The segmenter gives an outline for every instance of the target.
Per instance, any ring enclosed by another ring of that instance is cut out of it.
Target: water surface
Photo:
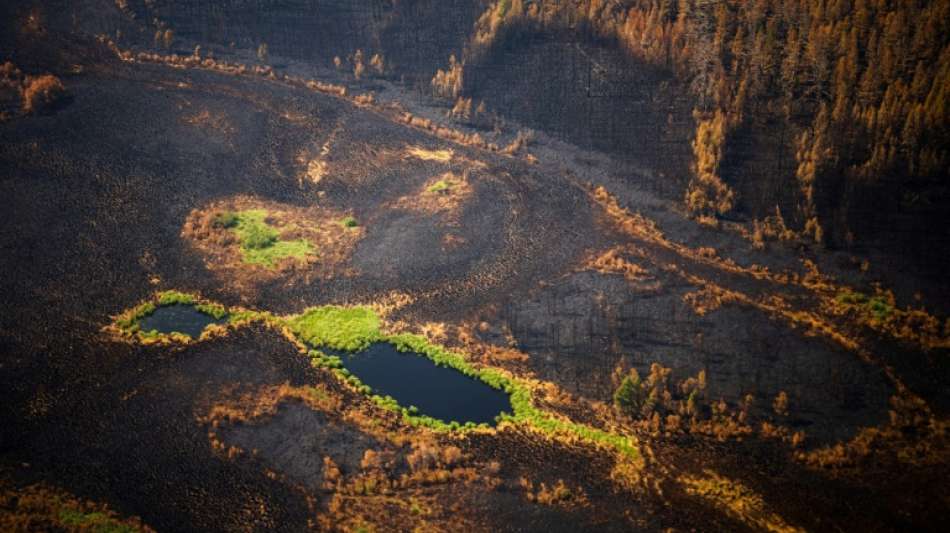
[[[425,356],[411,352],[401,353],[388,343],[375,343],[366,350],[355,354],[337,353],[341,358],[344,367],[372,389],[374,394],[392,396],[402,407],[416,406],[420,413],[447,422],[457,421],[461,424],[467,422],[493,424],[495,417],[504,411],[511,414],[512,410],[508,394],[451,368],[439,366]]]
[[[186,334],[193,338],[199,337],[206,326],[213,324],[223,323],[224,319],[219,320],[209,315],[196,310],[193,305],[184,305],[176,304],[157,308],[152,314],[140,319],[139,324],[142,331],[146,332],[156,330],[160,333],[167,334],[175,332]]]

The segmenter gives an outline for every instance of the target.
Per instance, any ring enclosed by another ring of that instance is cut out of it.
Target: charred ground
[[[140,519],[157,530],[331,529],[622,530],[796,530],[939,530],[945,527],[947,331],[926,329],[917,315],[879,324],[843,304],[840,295],[851,288],[873,294],[873,281],[897,292],[891,313],[902,312],[925,282],[884,266],[862,269],[849,255],[802,244],[770,243],[762,250],[736,232],[710,228],[686,217],[664,192],[670,186],[650,159],[617,158],[585,148],[616,149],[563,135],[581,148],[540,131],[526,150],[502,150],[448,140],[434,128],[392,118],[391,101],[417,117],[444,122],[445,107],[393,79],[358,80],[333,68],[329,58],[295,57],[296,39],[270,41],[275,75],[241,75],[121,57],[97,33],[114,23],[127,35],[117,48],[153,46],[152,34],[124,9],[92,22],[80,18],[92,1],[69,13],[43,8],[44,33],[5,28],[4,53],[30,73],[51,72],[63,79],[71,100],[48,113],[10,118],[0,124],[0,189],[6,221],[0,239],[2,435],[0,443],[0,482],[15,489],[42,483]],[[193,293],[218,302],[290,315],[315,305],[379,304],[389,327],[424,334],[474,360],[538,382],[534,400],[540,407],[583,424],[636,438],[643,460],[634,476],[619,475],[613,452],[581,440],[541,437],[529,427],[511,425],[483,434],[428,433],[411,428],[309,362],[274,329],[255,326],[187,345],[144,345],[116,340],[102,331],[116,315],[168,288]],[[238,197],[312,217],[314,207],[355,218],[362,232],[331,273],[303,264],[283,269],[225,268],[182,233],[191,213]],[[705,391],[694,418],[670,427],[674,398],[661,420],[620,412],[611,405],[617,372],[637,368],[645,379],[653,362],[672,369],[669,389],[704,371]],[[231,35],[181,27],[178,46],[204,43],[219,59],[253,64],[249,41],[229,50]],[[517,122],[547,111],[513,109],[511,94],[487,81],[476,85],[509,120],[494,139],[503,146],[517,136]],[[437,34],[459,44],[422,40],[420,58],[459,48],[480,10],[469,7]],[[466,181],[467,193],[444,207],[420,196],[448,172]],[[347,98],[301,87],[287,74],[348,86]],[[403,34],[399,10],[382,24],[383,32]],[[943,307],[942,286],[924,296],[931,309]],[[130,10],[163,9],[164,3],[124,3]],[[547,57],[549,42],[526,48],[532,57]],[[419,58],[406,60],[408,73],[425,71]],[[783,392],[789,399],[786,415],[772,403]],[[352,97],[373,91],[376,102],[365,106]],[[18,25],[31,10],[10,8]],[[568,124],[537,124],[562,135]]]

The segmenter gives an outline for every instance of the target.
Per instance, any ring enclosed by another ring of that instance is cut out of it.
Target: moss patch
[[[449,190],[452,185],[444,179],[440,179],[425,189],[430,193],[438,193]]]
[[[836,301],[840,304],[861,311],[867,318],[879,321],[883,321],[895,311],[894,307],[884,295],[879,294],[871,296],[855,291],[847,290],[842,290],[836,297]]]
[[[316,253],[312,244],[305,239],[281,240],[279,231],[271,226],[266,221],[268,214],[265,209],[251,209],[236,212],[224,212],[216,215],[215,222],[226,228],[230,228],[238,237],[243,258],[246,263],[274,267],[280,261],[286,258],[303,259]]]
[[[95,512],[85,513],[79,510],[73,509],[62,509],[59,514],[59,520],[63,525],[72,528],[76,528],[85,531],[92,531],[98,533],[135,533],[138,529],[118,521],[101,512]]]
[[[361,226],[345,227],[341,222],[347,213],[318,205],[307,207],[292,206],[245,196],[236,196],[192,210],[184,221],[181,236],[192,244],[203,255],[208,268],[223,276],[229,284],[249,286],[280,277],[305,275],[308,280],[336,277],[348,271],[347,265],[356,243],[363,237],[364,230]]]
[[[371,343],[381,340],[379,317],[371,309],[364,307],[355,307],[347,308],[334,306],[313,307],[299,315],[288,320],[287,323],[295,335],[308,344],[315,347],[323,347],[346,351],[359,351],[368,347]]]

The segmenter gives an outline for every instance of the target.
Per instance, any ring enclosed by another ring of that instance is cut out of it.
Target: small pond
[[[217,319],[196,309],[191,305],[176,304],[158,307],[153,313],[139,320],[140,329],[144,332],[156,330],[160,333],[167,334],[175,332],[185,334],[197,339],[207,325],[224,323],[226,319]]]
[[[439,366],[423,355],[410,352],[399,352],[390,343],[375,343],[365,350],[356,354],[336,353],[341,359],[344,367],[372,389],[374,394],[391,396],[403,407],[415,406],[421,414],[447,422],[458,421],[461,425],[467,422],[493,424],[496,416],[503,412],[513,412],[508,393],[493,388],[479,380],[465,375],[455,369]]]

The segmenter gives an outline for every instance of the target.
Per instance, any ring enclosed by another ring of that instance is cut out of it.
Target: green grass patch
[[[843,290],[837,294],[836,301],[841,304],[848,305],[861,305],[867,301],[867,296],[859,292],[847,290]]]
[[[220,320],[227,316],[227,311],[224,306],[216,303],[205,303],[194,305],[195,310],[208,315],[218,320]]]
[[[497,5],[496,9],[498,14],[499,19],[504,18],[508,12],[510,8],[510,0],[501,0]]]
[[[431,193],[440,193],[451,189],[452,185],[445,180],[438,180],[427,188],[427,191]]]
[[[169,291],[165,291],[158,294],[158,306],[183,305],[194,305],[196,301],[195,295],[171,290]]]
[[[402,414],[404,421],[415,426],[424,426],[440,431],[473,429],[487,426],[471,423],[447,422],[420,414],[414,406],[402,406],[392,397],[372,394],[372,390],[344,368],[340,358],[320,352],[320,347],[346,351],[361,351],[374,342],[390,342],[398,351],[417,353],[428,358],[438,365],[449,367],[509,394],[513,413],[501,413],[499,421],[530,425],[543,433],[554,436],[576,437],[595,444],[613,448],[626,457],[636,459],[640,455],[634,439],[556,417],[539,409],[533,404],[531,391],[528,385],[497,369],[474,366],[462,356],[430,342],[424,337],[412,334],[385,335],[379,330],[380,320],[372,309],[365,307],[349,307],[324,306],[310,309],[287,321],[292,332],[313,348],[309,353],[313,366],[330,369],[340,380],[348,383],[361,392],[369,395],[374,402],[382,408]]]
[[[153,313],[158,306],[152,301],[146,301],[119,316],[116,320],[116,326],[121,330],[128,333],[133,333],[138,331],[138,324],[139,320]]]
[[[189,340],[190,336],[179,333],[164,334],[155,330],[145,331],[141,329],[140,320],[152,314],[160,307],[179,305],[192,306],[198,311],[219,320],[229,316],[226,307],[218,303],[202,301],[192,294],[171,290],[158,292],[153,299],[142,303],[118,316],[115,321],[115,326],[126,335],[138,335],[140,340],[156,340],[166,336],[174,340]]]
[[[860,312],[869,319],[882,322],[894,313],[895,309],[885,297],[881,295],[870,296],[856,291],[847,290],[843,290],[836,295],[836,301],[840,304]]]
[[[303,341],[318,349],[323,347],[345,351],[360,351],[382,338],[380,331],[380,320],[372,309],[365,307],[322,306],[308,309],[304,313],[288,320],[288,325],[293,333]]]
[[[232,309],[227,315],[228,323],[233,326],[241,326],[253,323],[261,322],[269,326],[276,327],[281,327],[286,323],[270,312],[241,309],[236,310]]]
[[[354,228],[359,226],[358,220],[351,216],[347,216],[340,220],[340,224],[344,227],[349,228]]]
[[[260,209],[254,209],[235,212],[228,212],[220,214],[222,218],[221,227],[226,227],[234,231],[239,240],[243,258],[246,263],[273,267],[281,260],[289,257],[301,259],[316,253],[315,249],[309,241],[302,239],[287,241],[280,239],[278,230],[270,226],[266,221],[268,214],[266,210]]]
[[[97,533],[135,533],[137,529],[116,520],[101,512],[95,512],[85,513],[79,510],[68,508],[64,508],[60,510],[58,517],[60,523],[64,526],[72,528],[76,528]]]
[[[252,264],[259,264],[272,267],[279,261],[285,258],[290,257],[301,259],[314,254],[314,248],[308,241],[300,239],[293,241],[278,241],[265,249],[243,250],[243,255],[246,262]]]

